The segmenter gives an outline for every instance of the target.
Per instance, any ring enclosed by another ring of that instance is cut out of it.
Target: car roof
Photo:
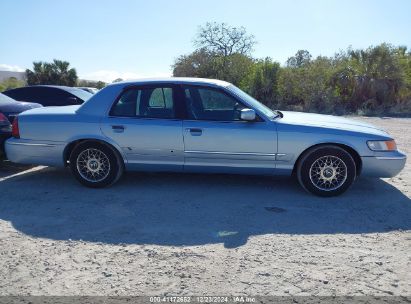
[[[8,90],[4,92],[7,95],[8,92],[18,92],[22,90],[33,88],[46,88],[55,89],[59,90],[64,91],[84,101],[88,100],[93,94],[91,93],[75,87],[62,86],[54,85],[31,85],[29,86],[21,87],[13,89]]]
[[[66,90],[64,91],[69,91],[73,89],[77,89],[76,87],[72,87],[56,85],[32,85],[30,86],[26,86],[25,88],[39,87],[52,88]]]
[[[11,91],[29,88],[49,88],[60,89],[69,92],[73,90],[81,90],[76,87],[72,87],[56,85],[30,85],[28,86],[20,87],[8,90],[6,91]]]
[[[109,85],[111,86],[122,85],[120,86],[133,85],[150,84],[161,83],[184,84],[197,84],[202,85],[221,86],[226,87],[230,85],[230,83],[221,80],[190,77],[163,77],[161,78],[143,78],[117,82]]]

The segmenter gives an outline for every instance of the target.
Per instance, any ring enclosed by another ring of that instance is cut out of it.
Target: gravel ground
[[[67,170],[39,167],[12,166],[6,163],[0,164],[0,295],[351,295],[411,295],[411,241],[410,160],[400,176],[390,179],[372,179],[360,178],[346,194],[340,197],[328,199],[311,196],[290,180],[264,177],[213,175],[151,174],[127,174],[117,185],[108,189],[92,190],[80,186]],[[396,139],[400,149],[411,155],[411,119],[387,118],[356,118],[385,127]]]

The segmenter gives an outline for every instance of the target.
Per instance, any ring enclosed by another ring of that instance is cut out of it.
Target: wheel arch
[[[356,176],[360,176],[362,168],[362,163],[361,158],[358,152],[352,147],[348,145],[340,143],[330,142],[326,142],[324,143],[319,143],[311,146],[305,149],[298,157],[294,165],[293,169],[292,174],[295,175],[297,170],[298,165],[302,158],[313,149],[323,146],[336,146],[341,148],[348,152],[354,160],[356,167]]]
[[[92,142],[101,144],[106,146],[113,150],[119,158],[121,160],[125,163],[126,159],[121,150],[118,146],[113,143],[111,143],[106,140],[98,138],[80,138],[72,140],[68,143],[64,149],[63,154],[63,163],[66,168],[69,164],[69,162],[70,156],[75,147],[82,143],[87,142]]]

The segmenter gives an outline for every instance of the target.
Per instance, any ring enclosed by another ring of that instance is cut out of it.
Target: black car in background
[[[37,85],[33,86],[29,86],[8,90],[2,93],[16,100],[21,101],[33,102],[38,103],[44,106],[57,106],[78,105],[89,99],[93,94],[83,90],[76,88],[63,86],[41,85]]]
[[[11,136],[11,125],[15,117],[20,113],[29,109],[41,107],[42,105],[37,103],[21,102],[16,101],[13,99],[5,95],[0,93],[0,157],[3,153],[4,141]]]

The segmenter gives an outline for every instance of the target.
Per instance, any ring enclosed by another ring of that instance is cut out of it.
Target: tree
[[[219,79],[228,81],[236,85],[239,85],[249,72],[253,64],[253,59],[247,56],[240,54],[233,54],[224,58],[221,56],[209,52],[204,48],[195,51],[188,55],[184,55],[177,58],[173,66],[173,76],[178,77],[188,77],[211,78]]]
[[[287,66],[289,67],[298,68],[309,63],[310,62],[312,57],[310,53],[306,50],[298,50],[295,56],[288,58],[287,62]]]
[[[215,61],[214,58],[216,57],[211,53],[206,50],[207,49],[202,48],[194,51],[194,52],[188,55],[183,55],[177,58],[172,66],[173,72],[173,76],[178,77],[190,77],[211,78],[215,78],[217,73]]]
[[[30,85],[46,84],[51,85],[56,85],[75,86],[77,82],[78,77],[75,69],[70,67],[69,62],[54,59],[52,63],[42,62],[33,62],[33,71],[27,69],[26,72],[27,83]]]
[[[174,76],[213,78],[225,80],[238,86],[268,106],[294,110],[300,110],[342,114],[359,112],[372,114],[405,111],[411,112],[411,52],[404,46],[394,47],[388,44],[383,44],[359,50],[353,50],[350,46],[346,51],[341,51],[330,57],[320,56],[314,59],[307,50],[298,50],[294,56],[288,58],[285,66],[281,66],[269,58],[263,59],[255,59],[251,55],[255,42],[254,36],[248,34],[244,28],[236,28],[223,23],[207,23],[200,27],[194,41],[195,50],[191,54],[181,56],[176,59],[172,67]]]
[[[105,82],[101,81],[97,81],[96,85],[94,86],[98,89],[101,89],[105,87],[107,84]]]
[[[230,26],[224,23],[219,24],[215,23],[207,23],[203,26],[200,26],[199,31],[194,39],[197,49],[190,54],[178,57],[172,67],[174,76],[181,77],[181,76],[192,77],[215,78],[228,81],[236,85],[240,84],[252,67],[254,60],[249,56],[255,43],[254,36],[248,35],[243,27],[238,28]]]
[[[24,81],[18,80],[17,78],[13,77],[9,77],[1,82],[0,85],[0,92],[24,86],[25,85]]]
[[[219,24],[207,22],[204,26],[200,26],[196,37],[194,41],[196,46],[200,49],[204,49],[209,52],[222,56],[229,56],[236,53],[244,55],[250,55],[256,42],[253,35],[248,35],[244,27],[232,27],[224,23]]]
[[[403,72],[403,85],[400,89],[399,93],[400,103],[405,103],[403,102],[411,101],[411,53],[409,50],[407,53],[407,48],[405,47],[399,47],[397,53],[399,60],[400,67]]]
[[[105,82],[99,81],[82,80],[78,80],[77,85],[77,86],[82,87],[90,87],[94,88],[101,89],[107,85]]]
[[[123,81],[123,79],[122,78],[118,78],[112,81],[112,83],[114,83]]]
[[[242,83],[242,88],[244,89],[251,95],[261,102],[269,106],[277,105],[278,93],[278,81],[280,69],[280,64],[272,61],[272,59],[267,57],[263,60],[256,61],[247,77],[246,77]]]
[[[350,50],[349,53],[350,64],[353,68],[355,72],[355,80],[356,84],[351,101],[351,109],[356,109],[361,108],[373,111],[386,111],[391,106],[395,105],[395,101],[398,99],[399,93],[404,84],[405,78],[404,71],[401,67],[401,62],[399,56],[405,51],[384,43],[383,44],[363,50]]]
[[[241,54],[237,53],[229,56],[224,59],[220,57],[216,58],[217,64],[217,73],[215,78],[227,81],[237,86],[241,86],[242,81],[249,75],[254,65],[254,59],[248,56]]]
[[[310,64],[303,64],[298,66],[286,67],[281,70],[279,81],[279,93],[282,105],[288,108],[297,110],[312,111],[327,113],[331,113],[339,106],[338,97],[330,85],[330,78],[333,71],[333,60],[327,57],[319,57],[314,60],[310,61]]]
[[[78,77],[77,76],[76,70],[74,68],[70,68],[70,63],[66,61],[63,61],[54,59],[53,62],[52,69],[53,73],[53,77],[55,78],[58,85],[75,86],[77,82]]]

